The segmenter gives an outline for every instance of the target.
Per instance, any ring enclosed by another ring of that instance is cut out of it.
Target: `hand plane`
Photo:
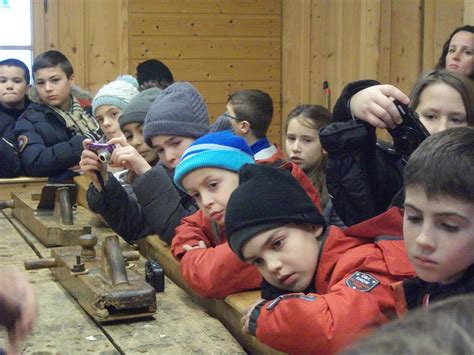
[[[51,249],[51,258],[25,261],[25,269],[30,270],[48,268],[62,285],[78,302],[85,311],[98,322],[106,322],[154,315],[156,308],[156,297],[155,290],[145,281],[145,277],[134,268],[126,268],[129,262],[140,258],[138,251],[122,252],[120,248],[118,236],[107,236],[100,249],[96,248],[97,237],[90,235],[84,235],[79,238],[80,246],[56,247]]]

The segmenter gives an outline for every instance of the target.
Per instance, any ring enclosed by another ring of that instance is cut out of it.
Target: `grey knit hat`
[[[162,91],[161,89],[157,88],[150,88],[141,92],[132,99],[129,103],[124,109],[119,119],[120,128],[123,129],[124,126],[130,123],[144,123],[146,115],[153,102],[156,98]]]
[[[168,87],[160,93],[152,104],[145,118],[145,125],[143,130],[146,143],[151,146],[151,138],[160,135],[165,135],[198,138],[209,132],[209,120],[207,108],[203,98],[199,93],[194,86],[187,82],[176,82]]]
[[[117,79],[103,86],[96,94],[92,102],[92,113],[95,117],[96,110],[101,106],[106,105],[111,105],[119,108],[123,110],[133,97],[138,94],[138,82],[133,76],[129,75],[118,76]]]

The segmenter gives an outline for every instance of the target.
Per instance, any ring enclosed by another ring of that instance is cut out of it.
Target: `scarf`
[[[76,133],[84,134],[88,133],[92,131],[97,131],[99,127],[97,123],[93,117],[85,112],[82,107],[78,101],[75,97],[71,96],[70,99],[70,111],[65,111],[58,107],[47,106],[63,118],[65,121],[67,128]]]

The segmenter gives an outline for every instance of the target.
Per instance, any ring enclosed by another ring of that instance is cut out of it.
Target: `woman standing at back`
[[[435,69],[446,69],[450,71],[454,71],[468,76],[472,81],[474,78],[474,61],[473,54],[474,32],[474,26],[470,25],[466,25],[461,27],[456,28],[445,43],[440,57]]]

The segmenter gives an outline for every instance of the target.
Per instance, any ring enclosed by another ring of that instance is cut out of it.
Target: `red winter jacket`
[[[268,164],[281,167],[291,171],[292,174],[300,184],[305,190],[313,202],[318,208],[321,213],[322,211],[319,194],[312,183],[302,169],[296,164],[287,160],[282,150],[277,146],[277,151],[270,158],[255,161],[259,164]]]
[[[214,298],[223,298],[231,294],[248,290],[260,288],[262,279],[256,268],[240,260],[232,251],[228,244],[224,229],[213,222],[199,210],[193,215],[183,218],[180,225],[176,228],[176,232],[171,245],[172,253],[175,258],[180,259],[181,272],[187,284],[199,294],[205,297]],[[317,207],[320,208],[319,196],[311,182],[300,168],[295,163],[284,163],[281,167],[291,171],[293,176],[299,181]],[[198,245],[199,241],[204,241],[208,249],[194,249],[185,253],[183,245]],[[275,159],[267,160],[258,163],[276,163],[281,160],[277,157]]]
[[[402,222],[399,209],[393,208],[383,214],[344,230],[331,226],[322,248],[315,278],[315,288],[317,293],[305,295],[301,293],[286,294],[258,306],[253,310],[250,319],[250,328],[261,342],[281,351],[293,353],[312,353],[325,354],[337,352],[363,333],[395,316],[395,296],[389,284],[414,276],[414,272],[407,257],[402,236]]]

